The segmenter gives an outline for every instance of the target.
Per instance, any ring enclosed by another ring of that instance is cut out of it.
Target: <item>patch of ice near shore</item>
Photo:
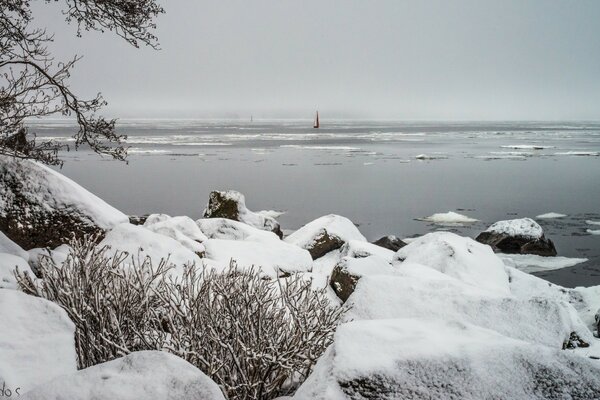
[[[597,362],[563,351],[503,336],[491,330],[456,321],[432,320],[423,318],[368,321],[356,321],[340,326],[335,335],[334,343],[318,362],[310,376],[295,394],[294,400],[344,400],[364,398],[417,400],[426,398],[447,400],[454,399],[472,400],[489,399],[531,399],[560,400],[567,396],[572,400],[585,400],[600,396],[600,369]]]
[[[19,386],[22,394],[36,386],[63,374],[73,373],[77,370],[74,337],[75,327],[64,310],[52,302],[14,290],[0,289],[0,381],[13,390]]]
[[[195,367],[184,360],[168,353],[157,351],[141,351],[132,353],[126,356],[81,370],[75,373],[58,377],[33,389],[20,398],[24,400],[173,400],[225,400],[217,384]]]
[[[418,220],[430,222],[443,225],[447,224],[454,225],[468,224],[469,223],[477,222],[479,220],[454,212],[450,211],[446,213],[436,213],[432,215],[425,218],[418,219]]]
[[[600,225],[600,221],[598,221],[586,220],[586,223],[590,225]]]
[[[592,235],[600,235],[600,230],[597,230],[587,229],[586,232]]]
[[[551,219],[562,218],[567,216],[568,215],[554,212],[550,212],[548,213],[542,214],[535,217],[535,218],[540,219]]]
[[[169,259],[169,263],[174,265],[175,269],[171,272],[177,275],[183,273],[183,265],[194,263],[198,266],[202,265],[199,257],[193,252],[174,239],[152,231],[144,227],[126,223],[117,226],[107,233],[104,239],[99,243],[98,247],[110,246],[110,250],[106,254],[110,255],[116,251],[124,251],[130,254],[129,260],[132,258],[137,261],[143,261],[145,257],[150,257],[155,267],[159,263],[161,259]]]
[[[417,155],[413,158],[420,160],[428,160],[443,159],[447,159],[448,157],[444,155],[432,155],[424,154],[420,154],[418,155]]]
[[[490,247],[477,242],[472,239],[459,236],[449,232],[433,232],[418,238],[399,250],[394,257],[394,260],[404,263],[411,263],[422,264],[467,283],[496,293],[505,294],[509,293],[508,277],[505,271],[503,263],[494,253]]]
[[[556,257],[544,257],[536,255],[522,254],[499,254],[497,255],[501,258],[505,265],[516,268],[524,272],[531,273],[535,272],[555,270],[574,266],[589,260],[586,258],[571,258],[558,256]]]
[[[35,277],[29,265],[25,259],[11,254],[4,253],[0,253],[0,289],[17,289],[18,286],[14,272],[17,267],[21,273],[26,272],[32,277]]]
[[[506,234],[510,236],[521,236],[534,239],[540,239],[543,235],[543,230],[540,225],[530,218],[524,218],[520,219],[506,220],[496,222],[489,227],[485,232],[492,232],[500,234]]]
[[[312,270],[312,258],[309,252],[296,246],[287,243],[280,240],[276,241],[267,241],[255,240],[250,238],[242,241],[236,240],[208,239],[204,244],[206,251],[206,257],[216,265],[223,269],[228,267],[231,260],[234,260],[238,268],[243,269],[247,269],[253,266],[258,270],[270,277],[277,277],[281,271],[286,272],[306,272]]]
[[[556,155],[578,156],[600,156],[600,152],[588,151],[570,151],[566,152],[559,152],[553,153]]]

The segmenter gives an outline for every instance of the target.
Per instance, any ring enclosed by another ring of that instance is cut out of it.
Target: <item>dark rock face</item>
[[[239,200],[227,195],[227,192],[214,191],[209,194],[209,201],[204,213],[204,218],[225,218],[237,221],[240,221],[239,216],[239,206],[238,208]]]
[[[552,241],[543,235],[539,238],[533,238],[525,236],[511,236],[505,233],[490,232],[486,231],[479,234],[475,240],[484,244],[490,245],[495,252],[511,254],[531,254],[543,256],[557,256],[557,251]]]
[[[147,215],[138,216],[132,215],[129,216],[129,223],[135,225],[144,225],[149,216],[149,214],[145,214]]]
[[[329,285],[331,286],[338,298],[339,298],[345,303],[349,297],[354,291],[360,277],[351,274],[343,265],[339,264],[334,267],[331,277],[330,276]]]
[[[408,244],[393,235],[389,235],[383,237],[372,243],[381,247],[391,250],[395,252]]]
[[[336,250],[342,247],[345,242],[336,235],[330,235],[324,227],[316,238],[315,236],[314,242],[305,250],[308,250],[314,260],[318,259],[331,251]]]

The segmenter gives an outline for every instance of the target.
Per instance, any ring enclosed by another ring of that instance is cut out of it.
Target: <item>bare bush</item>
[[[234,263],[225,271],[219,272],[190,265],[185,267],[183,276],[171,277],[168,260],[163,260],[155,267],[149,259],[137,260],[126,253],[117,253],[109,257],[106,249],[95,249],[93,241],[73,243],[71,253],[63,265],[58,265],[49,257],[40,262],[41,281],[17,272],[18,283],[25,292],[54,301],[65,309],[76,325],[76,343],[80,369],[140,350],[164,350],[180,356],[199,368],[219,384],[229,399],[269,399],[292,392],[307,376],[316,361],[331,342],[333,334],[344,310],[331,305],[323,291],[311,289],[311,282],[295,275],[282,280],[262,279],[256,270],[238,271]]]

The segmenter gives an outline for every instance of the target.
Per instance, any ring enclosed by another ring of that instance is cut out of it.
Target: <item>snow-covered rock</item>
[[[4,383],[13,391],[19,387],[22,394],[39,384],[46,382],[57,376],[75,372],[77,366],[74,339],[74,325],[67,316],[66,312],[57,305],[41,298],[30,296],[16,290],[0,289],[0,382]]]
[[[459,236],[449,232],[434,232],[420,237],[398,251],[394,259],[400,262],[413,263],[425,265],[462,281],[480,288],[503,294],[509,294],[509,284],[507,275],[503,264],[499,257],[495,255],[489,247],[476,242],[472,239]]]
[[[268,240],[266,241],[280,240],[278,236],[271,232],[258,229],[244,223],[224,218],[207,218],[197,220],[196,223],[204,234],[210,239],[239,240],[245,240],[250,238],[253,240]]]
[[[389,235],[380,238],[372,243],[376,245],[390,250],[396,252],[407,244],[399,238],[394,235]]]
[[[287,242],[308,250],[313,258],[317,259],[328,253],[341,247],[345,243],[351,240],[366,241],[366,239],[349,219],[335,214],[331,214],[316,219],[305,225],[284,239]]]
[[[23,258],[10,254],[4,253],[0,253],[0,289],[17,289],[18,287],[14,272],[17,267],[20,272],[28,273],[31,277],[35,277],[28,263]]]
[[[369,255],[369,256],[357,258],[345,257],[334,267],[329,282],[329,284],[339,299],[345,302],[354,291],[357,284],[360,278],[367,275],[392,274],[393,269],[388,260],[382,258],[377,255]]]
[[[600,365],[595,361],[571,353],[506,337],[490,330],[459,322],[418,319],[398,319],[394,320],[356,321],[342,325],[337,330],[334,343],[318,362],[312,373],[295,394],[294,400],[402,399],[407,400],[435,399],[448,400],[454,399],[471,400],[491,399],[506,400],[514,399],[561,400],[567,398],[574,400],[587,400],[600,397]]]
[[[493,330],[505,336],[559,349],[567,342],[573,331],[588,343],[595,340],[587,326],[583,323],[574,307],[564,300],[539,297],[519,298],[509,295],[505,296],[466,284],[458,280],[421,265],[413,264],[399,267],[395,275],[379,275],[373,274],[362,277],[348,300],[351,306],[346,318],[353,320],[409,318],[426,318],[457,321],[468,323]]]
[[[362,258],[371,256],[375,255],[387,261],[388,263],[391,262],[394,256],[395,252],[386,248],[367,242],[358,240],[350,240],[343,245],[340,249],[340,256],[343,257]]]
[[[227,268],[233,259],[238,269],[247,269],[254,266],[258,270],[270,277],[276,277],[284,273],[312,271],[312,259],[308,251],[289,244],[280,240],[274,241],[253,240],[251,238],[242,241],[236,240],[210,239],[204,242],[207,259],[223,268]]]
[[[184,360],[168,353],[156,351],[142,351],[132,353],[124,357],[90,367],[69,375],[64,375],[56,378],[31,390],[21,397],[24,400],[173,400],[225,400],[217,384],[198,369]]]
[[[176,274],[183,273],[183,265],[195,263],[197,266],[202,265],[200,257],[177,241],[164,235],[156,233],[142,226],[134,225],[128,223],[124,223],[114,228],[107,233],[105,237],[97,246],[100,247],[109,246],[108,255],[112,252],[119,251],[127,252],[137,261],[141,261],[146,257],[150,257],[155,266],[159,263],[161,259],[169,259],[169,263],[177,267],[172,271]]]
[[[203,233],[194,220],[186,216],[171,217],[165,214],[153,214],[148,216],[143,226],[150,231],[167,236],[177,241],[190,250],[197,254],[204,254],[204,246],[200,243],[208,240],[207,236]]]
[[[477,236],[476,240],[482,243],[490,245],[495,252],[509,253],[514,254],[534,254],[542,256],[556,256],[556,250],[553,242],[545,237],[542,227],[533,220],[529,218],[518,219],[499,221],[491,225],[488,229]]]
[[[40,247],[55,247],[68,241],[73,234],[78,235],[107,230],[121,223],[128,221],[128,217],[65,176],[39,163],[27,160],[18,160],[8,156],[0,156],[0,230],[25,249]]]
[[[253,212],[248,209],[245,204],[245,198],[243,194],[232,190],[227,191],[214,191],[209,194],[209,201],[203,214],[205,218],[225,218],[236,221],[239,221],[259,229],[273,232],[281,238],[283,234],[275,217],[281,214],[275,211],[267,211]]]
[[[5,253],[14,255],[24,259],[27,261],[29,260],[29,256],[28,252],[23,249],[17,244],[7,237],[4,233],[0,231],[0,253]]]

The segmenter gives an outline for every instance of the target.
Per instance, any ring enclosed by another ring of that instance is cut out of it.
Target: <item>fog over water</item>
[[[206,1],[162,1],[167,12],[156,21],[162,50],[135,49],[109,33],[84,32],[83,38],[77,38],[75,26],[65,25],[59,3],[34,2],[36,22],[56,33],[54,52],[61,59],[80,53],[85,56],[73,75],[72,88],[91,96],[101,90],[109,102],[108,114],[120,117],[250,117],[283,117],[308,118],[317,107],[328,117],[409,120],[533,120],[600,119],[600,1],[514,0],[490,1],[468,0],[445,1],[355,0],[301,1],[259,0]]]

